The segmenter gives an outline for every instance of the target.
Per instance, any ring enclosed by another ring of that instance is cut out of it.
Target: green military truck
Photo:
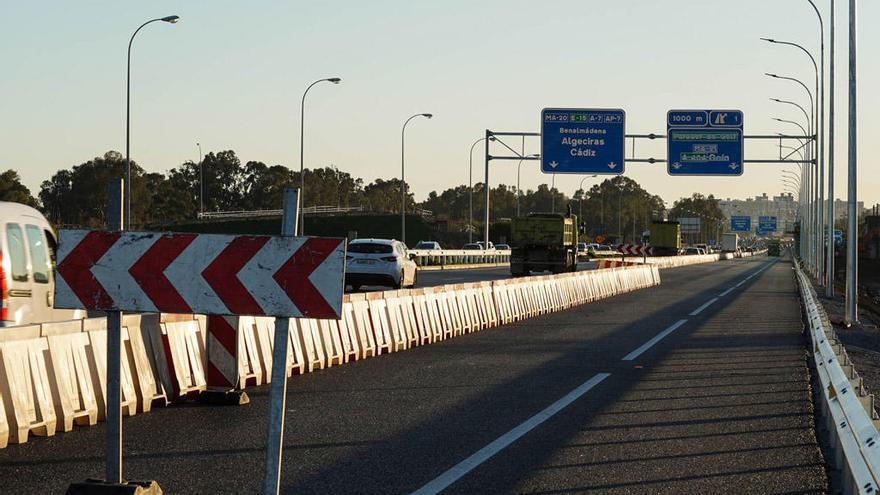
[[[767,252],[768,256],[781,256],[782,252],[780,240],[770,240],[767,245]]]
[[[678,255],[681,248],[681,236],[680,223],[676,221],[653,221],[650,231],[650,242],[654,256],[674,256]]]
[[[510,266],[512,276],[522,276],[534,271],[550,271],[557,273],[577,271],[577,247],[578,231],[577,216],[569,214],[541,213],[533,213],[526,216],[512,218],[510,239],[511,249]]]

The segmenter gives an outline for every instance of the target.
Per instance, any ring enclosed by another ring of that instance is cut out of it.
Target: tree
[[[11,169],[0,174],[0,201],[5,201],[21,203],[35,208],[39,206],[38,202],[32,195],[29,189],[23,184],[17,171]]]
[[[125,161],[120,152],[108,151],[104,155],[75,166],[68,170],[61,170],[42,183],[39,195],[43,205],[44,212],[52,223],[61,225],[99,228],[105,225],[107,202],[107,184],[112,180],[122,178],[125,165]],[[149,188],[143,169],[131,161],[131,202],[132,226],[142,226],[150,219],[148,214],[153,193]]]
[[[695,193],[689,198],[682,198],[676,201],[670,211],[670,219],[691,218],[700,218],[700,232],[696,234],[690,234],[690,241],[695,242],[706,242],[710,239],[718,239],[725,222],[725,217],[720,207],[719,201],[712,195],[705,196],[700,193]],[[684,234],[687,240],[688,234]]]
[[[401,201],[400,187],[401,183],[400,179],[393,178],[388,180],[378,179],[369,184],[364,188],[365,202],[370,210],[376,212],[381,212],[400,213]],[[406,199],[407,211],[413,211],[415,206],[415,202],[412,194],[409,190],[408,185],[404,183],[406,194]]]
[[[642,231],[649,230],[652,219],[658,218],[665,209],[665,204],[661,197],[647,193],[636,181],[624,176],[615,176],[591,187],[589,191],[582,192],[583,204],[575,205],[574,212],[583,211],[583,221],[591,238],[600,235],[616,242],[625,242],[640,243]]]

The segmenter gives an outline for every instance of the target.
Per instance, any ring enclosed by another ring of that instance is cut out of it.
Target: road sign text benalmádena
[[[625,133],[625,111],[617,109],[580,109],[544,108],[541,115],[541,164],[543,173],[598,174],[620,174],[624,172]]]

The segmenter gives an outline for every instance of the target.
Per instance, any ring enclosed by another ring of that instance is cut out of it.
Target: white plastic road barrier
[[[48,350],[48,344],[45,338],[38,337],[32,339],[2,342],[0,346],[0,394],[3,398],[9,431],[9,440],[13,443],[27,443],[29,433],[41,436],[53,436],[56,430],[56,418],[45,356]]]
[[[463,268],[479,266],[495,266],[509,263],[511,251],[507,250],[423,250],[411,249],[406,253],[412,256],[419,267],[423,269],[440,269]]]
[[[823,309],[818,302],[812,284],[795,261],[794,266],[806,312],[812,345],[813,362],[821,388],[818,394],[819,410],[831,447],[835,454],[831,461],[840,474],[842,490],[844,494],[876,494],[880,485],[880,436],[874,419],[873,396],[866,395],[861,379],[850,362],[843,346],[837,338]]]
[[[164,378],[169,381],[165,390],[172,390],[172,398],[178,398],[206,390],[207,386],[203,365],[203,343],[199,334],[201,330],[196,320],[191,319],[187,321],[167,321],[160,323],[161,335],[161,340],[164,351],[161,355],[166,365],[167,374]]]
[[[89,358],[91,342],[88,335],[77,330],[77,333],[67,333],[47,336],[49,355],[49,375],[56,415],[62,431],[72,431],[74,423],[81,425],[95,425],[98,420],[98,404],[93,384],[93,374],[98,375],[93,365],[94,361]],[[104,411],[102,406],[102,417]]]
[[[88,332],[88,337],[93,355],[94,374],[96,379],[94,387],[98,408],[98,420],[106,421],[107,397],[105,396],[107,375],[107,361],[106,357],[107,339],[107,329]],[[121,342],[122,346],[120,376],[120,400],[123,416],[132,416],[136,414],[138,407],[138,400],[131,365],[131,361],[128,357],[129,339],[125,327],[122,327]],[[52,337],[50,337],[50,351],[52,344]]]
[[[344,296],[341,320],[291,319],[289,329],[288,374],[303,373],[387,352],[395,352],[555,311],[661,283],[657,265],[635,265],[618,268],[514,279]],[[53,435],[60,420],[62,431],[77,423],[91,424],[104,418],[103,380],[106,374],[106,319],[94,318],[73,322],[6,328],[0,335],[0,443],[26,441],[29,434]],[[229,370],[221,375],[236,388],[267,382],[272,365],[274,317],[241,317],[224,319],[227,334],[209,334],[206,318],[190,315],[136,314],[123,317],[122,392],[124,413],[148,412],[155,401],[164,402],[205,390],[213,374],[212,368],[225,360]],[[226,355],[218,359],[211,353],[216,340],[225,340]]]

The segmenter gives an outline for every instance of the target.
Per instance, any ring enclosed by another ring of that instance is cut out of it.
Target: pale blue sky
[[[807,0],[442,1],[299,1],[76,2],[3,0],[0,16],[3,109],[0,124],[0,168],[16,168],[36,195],[39,183],[60,168],[78,164],[109,149],[124,151],[125,53],[129,36],[143,20],[173,14],[181,15],[179,24],[154,23],[138,34],[133,52],[132,157],[149,170],[163,172],[197,156],[196,141],[207,151],[234,149],[241,159],[299,167],[299,101],[306,85],[321,77],[342,76],[342,85],[317,85],[308,96],[306,126],[306,167],[334,165],[366,180],[400,176],[400,125],[415,112],[433,112],[435,119],[413,121],[407,131],[407,178],[420,200],[430,191],[467,182],[468,149],[486,130],[538,131],[540,109],[545,106],[625,108],[628,133],[665,133],[665,112],[672,108],[736,108],[744,111],[746,134],[792,131],[771,121],[769,117],[798,118],[798,113],[767,100],[770,96],[807,102],[802,90],[792,84],[763,77],[765,70],[813,81],[808,59],[793,49],[759,42],[761,35],[796,42],[818,50],[818,26]],[[870,28],[880,17],[880,4],[860,1],[859,199],[868,204],[880,201],[880,175],[874,158],[880,151],[878,105],[880,31]],[[697,191],[725,198],[778,193],[782,190],[778,165],[749,165],[741,178],[667,177],[664,164],[628,164],[626,174],[669,201]],[[837,195],[845,194],[847,1],[838,1]],[[491,183],[516,184],[516,162],[493,162]],[[523,164],[522,186],[527,189],[549,180],[534,162]],[[748,158],[775,157],[778,151],[769,143],[747,142]],[[665,143],[639,144],[637,155],[665,158]],[[557,176],[556,186],[571,195],[582,177]],[[482,179],[480,154],[475,152],[475,182]],[[539,152],[537,140],[527,142],[527,153]],[[818,0],[828,22],[829,0]]]

